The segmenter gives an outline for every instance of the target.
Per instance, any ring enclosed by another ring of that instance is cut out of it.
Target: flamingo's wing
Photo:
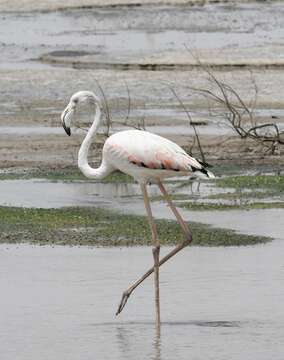
[[[169,140],[154,134],[142,131],[125,131],[112,136],[106,144],[108,152],[112,153],[115,158],[119,161],[127,161],[131,164],[141,167],[152,169],[162,169],[176,171],[187,171],[192,172],[203,169],[203,165],[201,164],[195,159],[187,154],[180,146]]]

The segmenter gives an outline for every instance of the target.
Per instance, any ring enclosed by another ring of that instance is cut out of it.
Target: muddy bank
[[[2,146],[0,152],[0,161],[2,168],[19,167],[29,168],[34,168],[38,167],[52,170],[65,168],[67,166],[77,167],[77,156],[80,145],[83,139],[81,135],[73,135],[72,139],[68,138],[64,135],[28,135],[19,137],[18,135],[8,136],[6,135],[0,136]],[[256,146],[255,142],[251,141],[244,141],[236,138],[228,139],[225,137],[215,137],[207,138],[201,137],[204,152],[208,162],[213,165],[231,165],[240,166],[249,165],[254,166],[258,165],[267,168],[275,168],[283,166],[284,162],[283,156],[278,154],[272,155],[268,155],[264,153],[262,147]],[[167,138],[171,139],[177,142],[187,150],[191,149],[195,157],[200,158],[200,152],[196,145],[192,148],[187,144],[191,144],[195,141],[192,137],[167,135]],[[90,152],[89,160],[91,165],[95,167],[101,162],[101,150],[103,143],[101,139],[99,143],[93,146]]]
[[[227,0],[158,0],[145,0],[141,1],[135,0],[64,0],[59,0],[55,2],[44,0],[36,1],[32,0],[10,1],[5,0],[1,0],[0,5],[0,11],[7,12],[15,11],[14,12],[24,11],[28,12],[33,11],[55,11],[67,9],[79,9],[83,8],[104,7],[115,7],[119,6],[134,7],[139,7],[146,4],[155,5],[204,5],[204,4],[220,2],[221,3],[227,3]],[[246,0],[238,0],[238,2],[249,2]],[[233,4],[237,1],[232,0],[229,2]]]
[[[152,125],[157,125],[166,117],[176,119],[176,113],[168,114],[163,114],[163,111],[173,112],[177,108],[179,120],[184,112],[168,86],[172,86],[192,114],[193,120],[203,117],[214,119],[209,115],[208,102],[198,92],[194,92],[191,88],[204,88],[212,89],[205,72],[196,70],[180,72],[162,71],[153,72],[149,71],[134,71],[78,70],[54,68],[56,69],[10,70],[0,70],[0,87],[6,91],[0,95],[1,99],[0,109],[1,125],[11,125],[30,122],[39,125],[59,125],[59,115],[72,94],[78,90],[89,89],[101,95],[97,85],[97,80],[102,87],[107,98],[112,115],[120,116],[121,121],[127,116],[128,96],[126,83],[129,89],[131,104],[130,117],[144,116],[156,118]],[[258,113],[264,110],[266,119],[273,116],[275,111],[280,111],[284,109],[282,90],[284,79],[284,73],[280,70],[259,70],[251,71],[239,69],[235,71],[219,71],[214,73],[216,77],[234,88],[242,98],[248,102],[254,98],[254,81],[258,88],[256,109]],[[89,119],[91,113],[83,118],[80,111],[77,118],[84,119]],[[154,116],[148,112],[156,110],[161,112]],[[185,113],[183,123],[189,122]],[[283,121],[283,114],[275,114]]]
[[[160,71],[183,71],[197,69],[210,66],[213,70],[232,71],[245,68],[249,70],[253,69],[258,70],[275,69],[284,70],[284,46],[266,46],[265,48],[255,47],[251,47],[244,49],[225,49],[193,50],[193,56],[189,50],[185,49],[181,51],[162,52],[152,55],[137,56],[121,58],[113,59],[107,59],[104,54],[93,54],[89,53],[83,54],[79,52],[75,53],[55,51],[41,55],[38,60],[41,62],[53,65],[68,66],[77,69],[111,69],[128,71],[133,70]]]

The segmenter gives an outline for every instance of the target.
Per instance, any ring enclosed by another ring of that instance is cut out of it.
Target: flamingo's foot
[[[120,314],[125,306],[131,293],[128,289],[127,291],[123,292],[122,297],[122,298],[118,307],[118,309],[116,313],[116,316]]]

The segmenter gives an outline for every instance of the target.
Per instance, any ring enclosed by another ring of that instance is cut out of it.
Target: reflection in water
[[[162,354],[163,328],[166,333],[176,331],[181,328],[185,329],[189,326],[192,330],[196,327],[213,328],[243,328],[244,332],[247,325],[258,327],[257,322],[252,323],[237,321],[216,320],[216,321],[199,320],[191,321],[165,321],[161,323],[161,334],[156,334],[155,323],[150,321],[141,321],[135,322],[131,321],[123,323],[116,324],[116,322],[99,324],[99,326],[105,327],[106,326],[113,328],[115,332],[120,355],[119,358],[124,359],[135,357],[143,347],[143,353],[147,359],[160,360],[162,359]],[[149,335],[144,338],[145,331]],[[98,324],[94,324],[94,326],[98,326]]]
[[[120,325],[116,327],[117,337],[117,339],[119,347],[121,354],[121,358],[124,358],[130,353],[131,349],[131,338],[132,334],[130,334],[130,330],[125,327]]]
[[[160,335],[162,334],[156,334],[155,341],[154,339],[153,347],[154,353],[153,360],[161,360],[161,337]]]
[[[156,333],[155,325],[153,322],[149,323],[140,323],[133,324],[135,323],[126,323],[122,326],[121,324],[115,327],[117,339],[120,351],[120,359],[126,359],[131,353],[135,354],[137,350],[135,349],[136,343],[135,339],[143,337],[143,329],[140,328],[145,327],[144,331],[149,331],[148,326],[153,330],[152,334],[153,338],[153,341],[145,340],[143,347],[149,354],[148,359],[161,360],[161,336]]]

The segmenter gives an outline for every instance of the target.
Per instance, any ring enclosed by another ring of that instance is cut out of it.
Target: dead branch
[[[220,81],[214,78],[214,81],[218,88],[222,92],[222,97],[218,97],[214,92],[201,89],[203,93],[208,95],[215,101],[222,105],[225,109],[225,117],[232,127],[241,138],[250,138],[266,146],[270,147],[272,155],[274,153],[278,145],[283,145],[284,141],[281,137],[284,131],[280,131],[278,125],[274,123],[257,124],[257,122],[254,116],[253,111],[244,101],[240,96],[231,86]],[[250,123],[248,127],[245,123],[248,119]]]
[[[124,120],[125,125],[129,124],[128,123],[128,121],[130,116],[131,106],[131,102],[130,91],[127,83],[124,79],[124,84],[126,88],[127,92],[128,104],[126,118]]]
[[[105,110],[106,118],[106,131],[104,135],[107,137],[111,136],[110,135],[110,131],[114,124],[119,124],[117,125],[125,126],[140,130],[145,130],[146,126],[145,125],[145,116],[142,116],[137,122],[137,124],[133,124],[129,123],[130,116],[131,110],[131,101],[130,90],[126,81],[124,79],[124,84],[126,88],[127,96],[127,108],[126,115],[123,121],[117,121],[112,119],[109,103],[106,94],[103,88],[99,82],[96,78],[93,78],[95,82],[95,83],[99,90],[103,99],[103,105]]]
[[[198,133],[195,125],[192,119],[192,117],[188,110],[181,99],[178,95],[173,87],[169,84],[167,84],[169,88],[180,104],[186,114],[187,117],[189,121],[189,123],[193,128],[195,136],[194,137],[194,142],[191,148],[191,151],[194,144],[196,140],[198,147],[202,161],[203,163],[207,163],[206,162],[205,156],[203,151]]]
[[[224,109],[223,115],[234,131],[243,139],[249,138],[256,141],[273,154],[279,145],[284,145],[284,130],[280,130],[277,124],[273,123],[257,124],[257,120],[255,117],[254,112],[257,104],[258,88],[252,76],[252,72],[250,71],[252,85],[253,83],[254,93],[253,99],[248,102],[245,102],[238,92],[230,85],[218,79],[210,66],[203,64],[196,55],[192,54],[191,50],[186,47],[186,48],[194,57],[200,67],[208,76],[209,83],[211,84],[211,89],[203,88],[198,88],[190,87],[192,91],[197,92],[203,96]],[[250,125],[247,125],[248,121]]]
[[[94,80],[97,86],[98,87],[103,98],[104,108],[105,108],[106,120],[106,131],[105,136],[108,137],[109,137],[110,133],[111,125],[112,127],[112,122],[110,112],[110,110],[107,98],[103,89],[99,82],[95,77]]]

